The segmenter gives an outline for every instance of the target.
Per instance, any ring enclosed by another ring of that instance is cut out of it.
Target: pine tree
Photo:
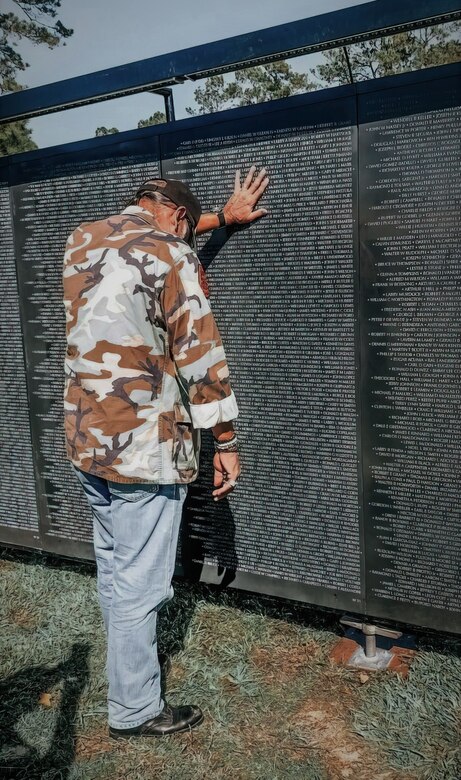
[[[65,44],[65,39],[72,35],[73,30],[65,27],[60,20],[56,19],[62,0],[13,0],[18,12],[0,13],[0,94],[21,90],[25,87],[17,81],[18,74],[24,72],[29,66],[16,47],[25,38],[35,44],[43,44],[52,49],[61,43]],[[19,120],[8,124],[0,125],[0,155],[12,154],[37,148],[31,137],[31,130],[26,120]]]

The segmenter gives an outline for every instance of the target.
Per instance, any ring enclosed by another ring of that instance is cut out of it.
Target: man
[[[80,225],[68,239],[64,260],[63,278],[67,339],[64,402],[67,454],[86,494],[93,514],[99,597],[108,638],[107,654],[109,731],[112,737],[161,736],[191,729],[203,721],[202,711],[194,705],[171,706],[162,700],[156,634],[157,612],[174,594],[172,584],[182,507],[189,483],[196,479],[198,468],[199,430],[211,427],[215,440],[213,498],[221,501],[234,489],[241,471],[233,422],[238,413],[221,339],[208,302],[199,283],[199,261],[193,249],[195,234],[226,225],[252,222],[267,212],[254,209],[268,183],[264,168],[256,177],[254,165],[242,185],[237,171],[234,193],[220,214],[201,214],[201,205],[186,185],[177,180],[153,179],[139,187],[133,203],[120,214],[99,221]]]

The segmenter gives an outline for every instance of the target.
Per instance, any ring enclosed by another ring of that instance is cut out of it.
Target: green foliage
[[[145,119],[141,119],[138,123],[137,128],[141,128],[166,122],[166,117],[164,112],[158,111],[149,117]]]
[[[44,44],[52,50],[72,34],[73,30],[66,28],[56,16],[62,0],[12,0],[23,17],[12,12],[0,13],[0,94],[19,90],[23,88],[17,80],[18,73],[25,71],[29,66],[16,47],[25,38],[35,44]],[[31,130],[26,119],[0,127],[0,156],[27,151],[38,148],[31,138]]]
[[[56,20],[57,11],[60,7],[62,0],[13,0],[18,9],[26,18],[22,18],[15,13],[11,12],[0,14],[0,92],[14,91],[20,87],[16,80],[16,76],[19,71],[24,71],[28,66],[17,49],[18,45],[24,38],[36,44],[44,44],[51,48],[55,47],[66,38],[73,34],[73,30],[66,28],[60,20]]]
[[[101,126],[97,128],[96,127],[95,136],[96,137],[106,136],[111,134],[115,134],[119,132],[118,128],[114,127],[108,128],[104,126]]]
[[[0,125],[0,156],[18,153],[33,150],[38,147],[31,138],[32,132],[28,125],[27,121],[20,120],[9,124]]]
[[[234,75],[234,80],[226,83],[224,76],[220,75],[206,79],[204,87],[198,87],[193,94],[198,107],[189,107],[185,110],[191,115],[208,113],[229,108],[264,102],[285,97],[314,89],[314,84],[307,75],[294,71],[291,65],[284,61],[275,63],[236,71]]]
[[[449,63],[461,59],[461,42],[459,38],[461,24],[457,22],[446,25],[440,25],[403,33],[349,46],[348,52],[354,81],[361,81]],[[326,84],[344,84],[349,82],[349,74],[343,49],[335,49],[325,52],[325,63],[312,70],[313,74]]]

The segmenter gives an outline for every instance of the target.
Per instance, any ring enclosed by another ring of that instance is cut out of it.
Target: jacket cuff
[[[217,400],[207,403],[190,405],[189,409],[194,429],[204,429],[211,428],[220,423],[230,421],[237,418],[239,411],[234,393],[231,390],[231,394],[222,400]]]

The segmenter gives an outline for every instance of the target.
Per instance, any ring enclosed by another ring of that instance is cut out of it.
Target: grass
[[[460,780],[461,664],[457,640],[423,645],[406,679],[384,672],[370,674],[365,684],[358,673],[332,664],[328,654],[338,638],[336,615],[317,612],[291,602],[175,580],[175,598],[161,610],[158,624],[159,650],[169,654],[172,663],[163,680],[165,698],[172,703],[196,703],[204,710],[205,722],[191,733],[160,740],[112,741],[107,735],[106,713],[105,638],[98,604],[93,566],[58,562],[39,554],[26,555],[7,551],[0,552],[0,640],[1,672],[0,777],[25,780],[293,780]]]

